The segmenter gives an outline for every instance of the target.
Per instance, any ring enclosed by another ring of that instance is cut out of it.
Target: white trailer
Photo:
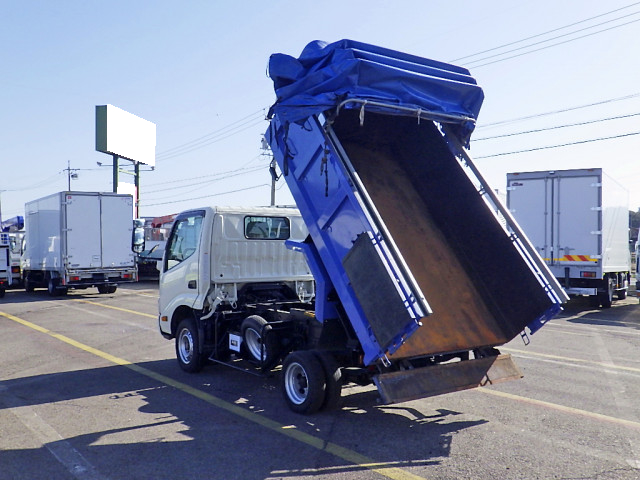
[[[25,290],[29,292],[36,287],[46,287],[52,296],[64,294],[70,289],[83,289],[94,286],[102,293],[114,293],[119,283],[137,281],[135,255],[132,249],[133,227],[133,199],[131,195],[93,192],[59,192],[25,204],[26,222],[25,248],[23,255],[23,279]]]
[[[549,268],[569,295],[589,295],[592,306],[610,307],[615,294],[618,299],[625,299],[629,285],[631,265],[628,234],[629,202],[627,190],[603,172],[601,168],[550,171],[507,173],[507,206]]]
[[[10,241],[8,233],[0,233],[0,298],[4,297],[6,289],[11,285],[11,273],[10,250]]]

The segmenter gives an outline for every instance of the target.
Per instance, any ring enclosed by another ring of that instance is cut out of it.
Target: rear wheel
[[[342,371],[336,359],[331,353],[322,351],[315,351],[316,354],[320,360],[325,374],[325,397],[321,406],[321,410],[334,410],[339,407],[341,399],[341,393],[343,382]]]
[[[182,370],[191,373],[197,372],[201,370],[205,360],[205,358],[199,350],[198,333],[195,321],[191,318],[185,318],[180,322],[178,327],[175,346],[177,359]]]
[[[314,413],[320,409],[324,401],[326,384],[325,375],[320,359],[311,351],[294,351],[285,358],[282,369],[281,380],[281,385],[285,400],[291,410],[297,413],[306,414]]]
[[[5,295],[5,290],[4,288],[0,288],[0,298],[3,298]]]
[[[603,308],[609,308],[612,306],[614,290],[614,283],[613,279],[609,278],[606,280],[607,284],[607,291],[599,294],[601,304]]]
[[[53,297],[59,295],[58,288],[58,280],[53,278],[54,277],[50,277],[47,286],[48,294]]]
[[[275,335],[272,331],[272,328],[265,319],[257,315],[251,315],[242,322],[241,330],[245,351],[252,360],[264,364],[270,363],[277,354]]]
[[[34,291],[34,285],[32,281],[30,280],[28,276],[24,278],[24,285],[25,291],[30,293]]]
[[[100,295],[101,294],[105,294],[109,293],[107,285],[99,285],[98,284],[97,289]]]

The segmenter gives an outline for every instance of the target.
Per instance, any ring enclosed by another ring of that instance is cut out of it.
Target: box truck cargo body
[[[627,190],[599,168],[509,173],[507,177],[507,198],[508,208],[567,293],[575,295],[589,295],[593,306],[610,307],[614,297],[621,299],[626,298],[630,277],[631,264],[628,232],[629,218],[629,202]]]
[[[119,283],[136,281],[135,255],[132,249],[133,221],[133,199],[131,195],[93,192],[60,192],[25,204],[26,222],[25,247],[23,254],[23,279],[26,291],[31,291],[36,287],[46,287],[51,295],[64,294],[69,288],[80,289],[95,286],[102,293],[114,293]]]

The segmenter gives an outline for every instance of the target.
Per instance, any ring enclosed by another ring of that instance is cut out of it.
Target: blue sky
[[[272,83],[265,73],[270,53],[298,55],[309,41],[349,38],[467,67],[485,91],[485,99],[471,143],[471,156],[492,187],[505,192],[506,172],[600,167],[630,191],[630,209],[640,208],[640,134],[640,81],[640,55],[637,50],[640,27],[640,4],[629,1],[458,1],[277,1],[266,2],[129,0],[93,1],[3,1],[0,19],[0,163],[0,198],[3,218],[24,214],[24,202],[67,189],[67,161],[79,176],[71,181],[72,190],[112,191],[112,170],[96,163],[111,164],[111,157],[95,151],[95,105],[111,104],[157,124],[156,170],[142,169],[140,215],[157,216],[205,205],[266,205],[270,199],[269,159],[261,150],[261,136],[267,126],[264,115],[274,100]],[[281,180],[275,197],[280,205],[293,202]],[[586,142],[557,148],[544,147],[578,142]],[[522,131],[549,129],[524,135]],[[485,138],[517,133],[510,137]]]

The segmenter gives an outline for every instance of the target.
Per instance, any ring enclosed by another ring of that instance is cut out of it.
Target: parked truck
[[[10,241],[8,233],[0,233],[0,299],[5,296],[6,289],[10,287],[12,283],[10,253]]]
[[[0,228],[2,232],[8,233],[10,245],[9,251],[11,278],[11,288],[20,288],[22,285],[21,264],[22,242],[24,235],[24,216],[16,216],[0,222]]]
[[[508,208],[567,293],[571,295],[588,295],[592,306],[611,307],[613,300],[626,298],[630,280],[631,264],[629,245],[629,200],[627,190],[599,168],[549,171],[507,173],[507,198]]]
[[[177,360],[182,369],[193,373],[209,361],[235,366],[254,365],[257,372],[268,373],[281,364],[280,381],[285,401],[294,412],[309,413],[337,405],[343,383],[375,384],[383,402],[394,403],[522,377],[511,356],[500,354],[497,348],[520,334],[525,339],[561,310],[566,295],[465,151],[484,95],[466,69],[346,39],[332,44],[310,43],[298,59],[278,53],[270,58],[269,70],[278,99],[272,108],[266,138],[296,202],[297,211],[239,209],[233,214],[206,208],[178,214],[168,241],[160,277],[159,326],[164,338],[175,339]],[[502,225],[496,212],[503,216],[510,230]]]
[[[99,293],[114,293],[120,283],[133,282],[137,280],[135,256],[131,246],[134,237],[133,206],[133,196],[111,193],[66,191],[56,193],[25,204],[26,228],[22,275],[25,291],[30,292],[39,287],[47,288],[50,296],[65,295],[69,289],[85,289],[89,287],[97,287]]]

